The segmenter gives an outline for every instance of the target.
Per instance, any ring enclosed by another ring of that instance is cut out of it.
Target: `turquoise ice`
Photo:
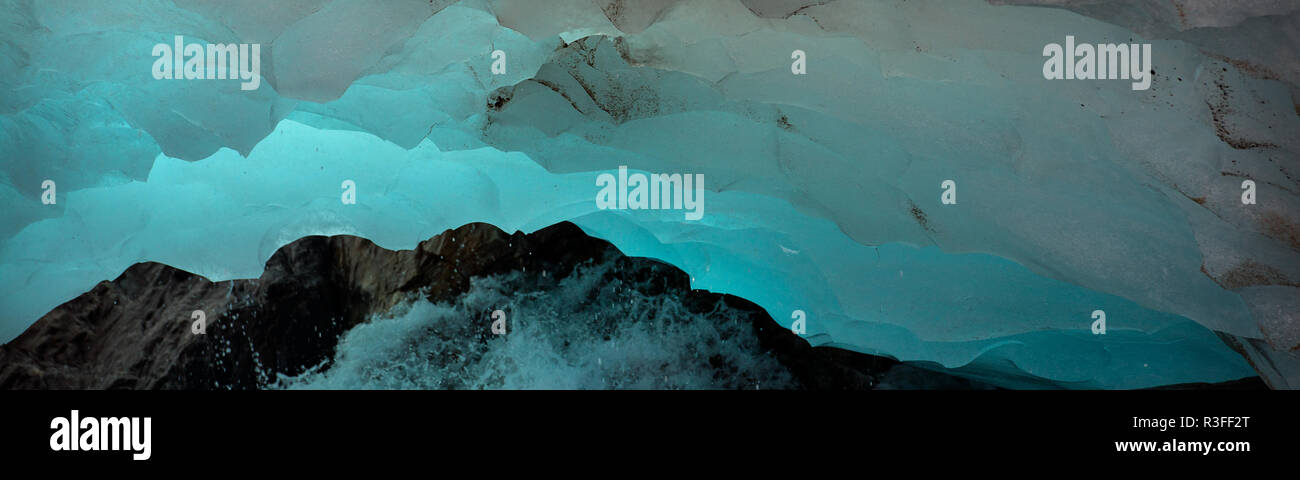
[[[948,367],[1013,387],[1041,378],[1065,387],[1127,388],[1231,380],[1257,373],[1214,332],[1279,347],[1293,339],[1300,255],[1270,229],[1269,217],[1296,224],[1297,188],[1285,174],[1300,144],[1287,81],[1255,78],[1181,40],[1153,39],[1063,10],[957,2],[834,2],[785,18],[755,16],[757,2],[688,1],[612,19],[588,1],[555,2],[546,10],[526,2],[363,2],[336,0],[298,3],[265,11],[260,2],[151,1],[129,12],[95,2],[12,2],[2,13],[8,27],[1,35],[0,201],[0,339],[10,340],[47,311],[139,261],[159,261],[218,280],[255,277],[275,248],[306,235],[352,233],[391,249],[407,248],[446,229],[477,221],[528,232],[566,220],[634,255],[664,259],[691,274],[694,287],[743,296],[789,326],[793,310],[807,311],[809,341]],[[1127,82],[1044,81],[1041,49],[1068,34],[1096,42],[1151,42],[1158,72],[1150,91],[1134,92]],[[196,41],[262,43],[264,81],[256,92],[241,91],[236,80],[153,80],[149,48],[177,35]],[[706,181],[704,219],[684,222],[680,211],[598,210],[596,177],[625,165],[638,172],[701,173]],[[1221,139],[1206,104],[1220,101],[1221,85],[1232,90],[1234,132],[1273,147],[1236,149]],[[1223,285],[1244,264],[1265,265],[1283,280],[1271,284]],[[1266,202],[1246,210],[1238,201],[1242,177],[1254,178]],[[1280,367],[1266,376],[1276,386],[1289,386],[1286,352],[1267,351]],[[958,186],[958,204],[942,205],[940,183],[951,178]],[[808,75],[790,73],[792,49],[808,54]],[[44,179],[57,181],[58,204],[40,203]],[[1107,335],[1092,334],[1093,310],[1106,312]],[[356,183],[356,205],[339,202],[345,179]],[[494,50],[506,52],[506,74],[491,74]]]

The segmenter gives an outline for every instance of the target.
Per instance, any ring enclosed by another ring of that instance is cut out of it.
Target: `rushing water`
[[[711,312],[693,313],[683,306],[681,297],[673,293],[647,294],[645,290],[605,276],[614,263],[588,265],[558,282],[544,276],[514,273],[474,279],[470,290],[452,303],[431,303],[423,299],[414,300],[343,334],[332,361],[294,377],[280,377],[277,388],[373,389],[782,389],[796,386],[794,378],[775,358],[762,352],[748,317],[720,303]],[[506,333],[498,336],[491,331],[493,310],[506,312]]]

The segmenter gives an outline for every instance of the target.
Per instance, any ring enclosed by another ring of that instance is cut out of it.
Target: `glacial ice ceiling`
[[[1300,387],[1300,186],[1294,177],[1300,145],[1300,4],[1293,1],[1050,1],[554,0],[550,1],[152,0],[137,2],[5,0],[0,33],[0,201],[0,340],[9,341],[46,312],[139,261],[159,261],[216,280],[257,277],[274,249],[304,235],[347,233],[399,250],[450,228],[477,221],[529,232],[566,219],[632,255],[662,259],[692,274],[693,287],[744,296],[785,325],[802,309],[809,341],[948,367],[1010,387],[1048,381],[1070,388],[1125,388],[1229,380],[1259,374],[1275,388]],[[1128,81],[1044,80],[1042,48],[1069,35],[1090,43],[1151,43],[1154,74],[1150,90],[1132,90]],[[700,174],[706,179],[703,219],[685,222],[680,211],[597,209],[595,179],[622,166],[638,172]],[[187,42],[260,44],[260,87],[245,91],[236,80],[156,80],[152,50],[179,35]],[[945,179],[957,184],[957,204],[940,203]],[[806,75],[791,73],[793,50],[806,52]],[[1255,181],[1257,204],[1241,203],[1243,180]],[[356,204],[340,203],[341,181],[355,184]],[[1094,310],[1106,312],[1107,334],[1091,332]],[[46,179],[56,185],[55,204],[42,203]],[[497,49],[505,54],[504,73],[491,71]]]

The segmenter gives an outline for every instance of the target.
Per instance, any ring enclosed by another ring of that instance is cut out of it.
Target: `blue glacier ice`
[[[1269,76],[1195,38],[1100,21],[1061,9],[962,1],[796,2],[769,1],[589,2],[317,0],[269,7],[260,2],[144,1],[127,7],[97,1],[6,1],[1,45],[0,196],[9,206],[0,216],[0,339],[10,340],[47,311],[142,260],[158,261],[217,280],[257,277],[275,249],[305,235],[358,234],[390,249],[406,249],[444,230],[479,220],[526,233],[566,219],[632,255],[659,258],[690,273],[693,287],[749,298],[787,326],[795,309],[807,312],[808,341],[952,368],[997,384],[1020,387],[1041,379],[1069,388],[1126,388],[1230,380],[1259,374],[1278,389],[1300,385],[1300,361],[1290,347],[1300,344],[1300,246],[1295,244],[1300,188],[1292,177],[1300,145],[1293,70],[1281,65]],[[1132,91],[1127,82],[1044,81],[1041,49],[1068,34],[1095,42],[1151,42],[1157,71],[1151,91]],[[150,48],[178,36],[207,43],[262,43],[262,86],[251,93],[225,80],[164,81],[150,77]],[[680,211],[597,209],[596,177],[625,165],[636,172],[700,173],[706,180],[704,219],[684,222]],[[1239,200],[1244,177],[1258,183],[1259,205],[1243,206]],[[791,75],[791,50],[808,52],[808,75]],[[958,204],[942,205],[940,183],[950,179],[958,184]],[[57,181],[58,204],[41,204],[42,180]],[[356,205],[339,202],[345,179],[356,184]],[[1107,335],[1091,332],[1094,310],[1106,312]],[[492,74],[495,49],[506,53],[506,72]],[[1286,56],[1284,43],[1256,58]],[[1298,8],[1266,14],[1294,19]]]

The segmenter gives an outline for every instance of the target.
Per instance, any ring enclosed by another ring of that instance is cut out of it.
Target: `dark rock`
[[[152,261],[134,265],[113,281],[100,282],[94,289],[52,310],[13,341],[0,348],[0,389],[257,389],[275,381],[274,375],[296,375],[316,365],[328,367],[341,334],[417,294],[435,303],[451,301],[468,290],[471,278],[517,271],[542,272],[557,279],[570,275],[576,266],[595,261],[617,261],[610,274],[648,295],[675,294],[692,313],[708,313],[720,302],[748,318],[763,350],[787,367],[802,387],[810,389],[872,389],[888,376],[891,384],[951,388],[988,388],[976,382],[903,364],[891,359],[826,347],[815,347],[775,322],[763,309],[743,298],[690,289],[688,275],[672,266],[652,259],[626,257],[605,241],[590,237],[567,221],[530,234],[508,234],[488,224],[469,224],[422,242],[413,250],[390,251],[355,236],[305,237],[282,247],[269,259],[261,278],[216,282]],[[194,310],[203,310],[208,324],[205,336],[190,332]]]

